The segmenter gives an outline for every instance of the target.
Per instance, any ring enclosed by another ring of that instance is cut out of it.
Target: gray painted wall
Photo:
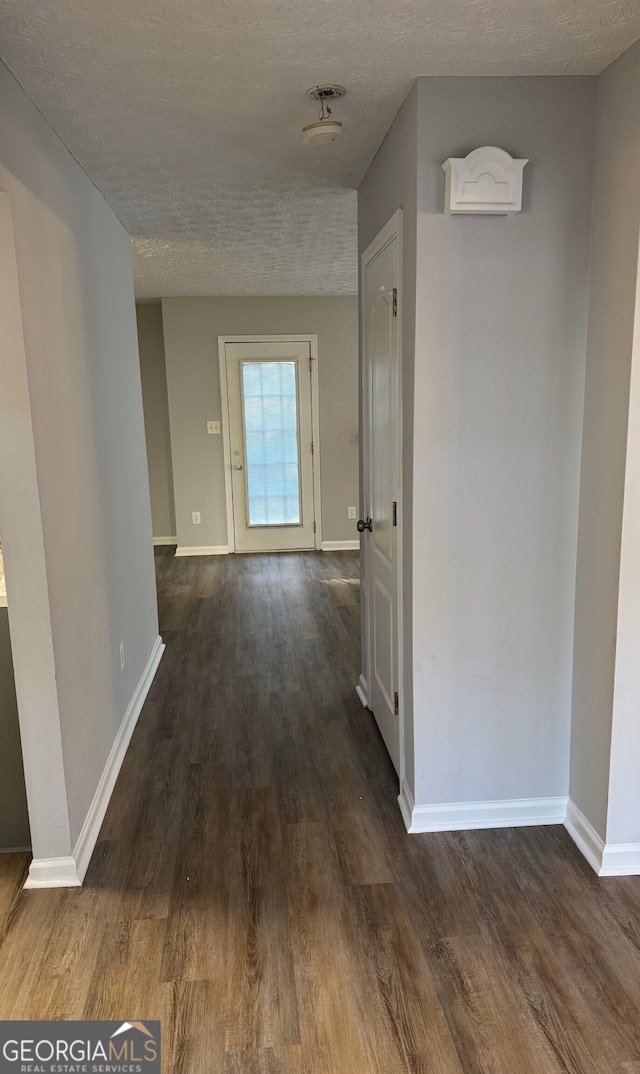
[[[0,187],[9,193],[13,219],[28,392],[14,391],[15,411],[8,415],[7,445],[27,445],[14,450],[12,478],[0,482],[0,508],[14,658],[35,857],[67,854],[77,839],[123,717],[158,636],[150,510],[129,237],[107,204],[6,68],[0,64]],[[68,817],[49,818],[59,807],[34,774],[58,763],[43,734],[57,703]],[[17,334],[10,354],[2,353],[2,373],[10,365],[14,384],[20,377]],[[36,511],[40,509],[44,559],[34,542],[32,563],[22,552],[37,528]],[[125,644],[126,668],[120,673],[119,642]],[[28,458],[28,439],[33,436],[35,471]],[[41,622],[48,638],[33,644]],[[45,688],[38,701],[34,692],[41,678]],[[33,822],[35,814],[44,819],[42,828]]]
[[[358,505],[358,383],[357,360],[357,300],[354,295],[332,298],[171,298],[162,301],[178,546],[226,546],[227,540],[222,437],[207,434],[206,420],[221,420],[221,407],[217,335],[317,333],[318,337],[321,490],[323,539],[334,541],[357,539],[355,523],[347,520],[347,505]],[[193,511],[201,511],[201,524],[195,527],[190,519]]]
[[[403,244],[402,281],[400,301],[402,352],[402,368],[403,454],[402,465],[404,493],[401,502],[404,589],[403,596],[403,630],[405,635],[403,681],[403,713],[405,765],[412,778],[414,762],[413,753],[413,675],[411,638],[412,634],[412,514],[414,386],[416,279],[417,205],[417,86],[414,85],[367,171],[358,193],[358,218],[359,250],[360,256],[399,207],[403,210]],[[366,539],[362,545],[366,556],[367,544]]]
[[[406,249],[403,287],[405,348],[411,348],[412,313],[406,309],[415,290],[415,356],[405,352],[405,454],[413,456],[413,472],[405,461],[404,519],[413,530],[403,546],[411,551],[411,620],[405,627],[405,645],[412,658],[415,757],[407,775],[418,805],[563,796],[568,787],[573,621],[582,413],[586,341],[591,188],[596,82],[589,78],[423,78],[417,82],[417,113],[410,96],[359,191],[362,247],[400,204],[405,210],[405,242],[410,241],[416,212],[417,249]],[[525,171],[524,211],[514,218],[450,217],[443,215],[443,160],[491,143],[532,160]],[[412,204],[413,122],[417,133],[416,210]]]
[[[162,315],[161,303],[139,304],[136,308],[142,389],[153,533],[154,538],[175,538],[176,530],[170,432]]]
[[[583,439],[576,596],[570,796],[604,840],[618,842],[640,842],[640,800],[637,764],[639,753],[636,676],[638,619],[625,604],[623,623],[633,632],[617,638],[618,593],[633,601],[640,581],[631,564],[637,561],[637,543],[631,546],[622,579],[620,558],[625,490],[625,461],[628,427],[631,440],[629,397],[633,352],[640,213],[640,42],[609,67],[598,80],[597,143],[594,184],[590,308]],[[621,707],[617,742],[612,745],[616,644],[632,645],[625,666],[615,670]],[[632,457],[627,460],[627,490],[633,493],[634,479]],[[613,795],[612,831],[606,831],[609,794]]]
[[[587,315],[591,190],[596,80],[589,78],[433,78],[418,82],[418,229],[414,464],[413,611],[416,801],[425,804],[564,796],[568,787],[574,592]],[[525,170],[523,212],[515,217],[448,217],[443,214],[443,160],[492,143],[530,161]]]

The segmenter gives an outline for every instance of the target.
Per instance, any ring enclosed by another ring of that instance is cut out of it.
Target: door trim
[[[397,675],[400,761],[399,786],[404,787],[406,772],[405,759],[403,617],[403,501],[402,436],[402,271],[403,264],[402,239],[403,211],[399,207],[393,215],[361,255],[361,293],[360,297],[362,336],[361,385],[362,409],[363,517],[368,517],[369,473],[369,404],[365,363],[364,359],[367,321],[365,277],[367,267],[395,237],[398,244],[398,300],[397,309],[398,353],[396,391],[396,436],[394,465],[396,474],[398,503],[397,524],[396,586],[397,600]],[[371,558],[367,551],[361,559],[361,575],[366,594],[367,620],[362,624],[364,640],[365,664],[357,689],[359,699],[368,698],[372,663],[371,658],[370,604],[371,590]],[[363,539],[361,547],[367,546]]]
[[[301,342],[309,345],[311,360],[311,415],[314,450],[313,461],[313,491],[315,534],[315,550],[319,551],[322,547],[322,522],[321,499],[320,462],[319,381],[318,372],[318,349],[317,334],[271,335],[251,334],[253,335],[232,335],[218,336],[218,348],[220,379],[222,432],[224,465],[226,514],[229,552],[236,553],[236,537],[233,510],[228,389],[225,346],[229,343],[292,343]]]

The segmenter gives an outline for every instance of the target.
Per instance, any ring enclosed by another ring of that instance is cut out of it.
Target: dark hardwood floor
[[[126,758],[83,889],[21,892],[28,862],[24,855],[0,856],[0,1018],[162,1018],[165,1072],[213,1074],[640,1074],[640,878],[598,880],[560,827],[407,836],[396,803],[397,781],[370,714],[361,707],[354,690],[359,670],[359,592],[356,554],[293,554],[176,560],[164,549],[156,557],[165,654]]]

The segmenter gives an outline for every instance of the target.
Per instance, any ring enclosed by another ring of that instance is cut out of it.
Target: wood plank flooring
[[[406,836],[397,805],[397,781],[371,715],[361,707],[354,690],[359,671],[359,586],[356,554],[296,554],[174,559],[169,548],[156,555],[161,626],[167,649],[129,749],[83,889],[22,892],[28,860],[24,855],[0,856],[0,1018],[161,1018],[163,1026],[163,1071],[187,1074],[640,1074],[640,878],[597,879],[561,827]]]

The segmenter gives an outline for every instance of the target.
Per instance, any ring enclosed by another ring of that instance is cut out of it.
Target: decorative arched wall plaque
[[[445,188],[445,214],[513,214],[521,211],[523,171],[529,159],[515,159],[507,152],[495,146],[486,146],[474,150],[466,158],[448,158],[442,165],[446,177]]]

